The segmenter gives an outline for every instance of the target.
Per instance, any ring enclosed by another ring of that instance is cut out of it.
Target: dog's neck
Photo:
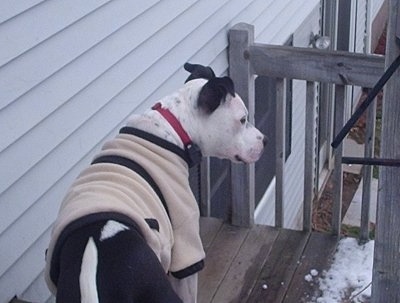
[[[165,97],[160,100],[159,101],[162,107],[170,111],[173,116],[179,121],[185,131],[189,136],[192,142],[200,146],[201,145],[201,141],[196,130],[198,123],[198,117],[195,117],[197,96],[203,82],[196,83],[199,81],[190,81],[181,89],[175,93]],[[161,115],[158,111],[152,109],[141,115],[133,115],[128,121],[127,125],[137,128],[157,136],[178,146],[184,149],[185,147],[180,136],[167,119]]]
[[[186,149],[187,148],[194,144],[193,143],[191,138],[185,130],[185,129],[175,115],[168,109],[163,107],[163,106],[160,101],[151,108],[154,110],[160,113],[160,114],[172,127],[178,135],[180,138],[182,142]]]

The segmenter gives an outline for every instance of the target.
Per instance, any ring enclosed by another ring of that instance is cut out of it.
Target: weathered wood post
[[[400,275],[400,168],[396,167],[380,167],[378,202],[376,234],[375,243],[373,275],[372,294],[372,302],[377,303],[389,303],[400,302],[400,289],[399,285]],[[400,70],[398,69],[387,83],[384,89],[383,111],[382,116],[382,125],[381,158],[400,159]],[[396,25],[397,27],[397,35],[400,35],[400,1],[396,0],[389,0],[389,17],[386,50],[386,68],[400,55],[400,48],[396,41],[400,37],[396,38]]]
[[[241,96],[249,111],[249,121],[254,124],[255,103],[254,102],[254,76],[251,70],[248,50],[250,45],[254,43],[254,26],[243,23],[239,23],[232,28],[229,33],[229,74],[235,84],[236,92]],[[239,164],[231,164],[231,183],[232,205],[232,216],[231,220],[233,225],[250,227],[254,224],[255,192],[255,181],[254,164],[249,165]]]

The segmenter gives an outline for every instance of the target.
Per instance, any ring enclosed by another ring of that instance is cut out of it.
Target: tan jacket
[[[114,139],[106,143],[96,158],[109,155],[118,156],[133,160],[145,169],[152,177],[160,189],[168,207],[169,217],[160,199],[153,189],[140,175],[128,168],[117,164],[105,163],[93,164],[83,171],[72,185],[62,203],[58,217],[54,223],[51,240],[47,254],[46,271],[46,280],[50,289],[55,293],[56,288],[49,275],[53,251],[58,238],[66,226],[82,217],[98,213],[115,212],[128,216],[137,224],[145,237],[147,242],[156,254],[166,272],[176,272],[181,271],[204,259],[205,255],[199,234],[199,211],[197,203],[190,188],[188,179],[189,175],[187,164],[183,158],[170,150],[143,138],[129,134],[118,134]],[[150,228],[145,219],[157,219],[159,226],[159,231]]]

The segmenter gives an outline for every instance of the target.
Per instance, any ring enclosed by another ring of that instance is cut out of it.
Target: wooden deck
[[[198,303],[204,303],[245,302],[254,303],[258,302],[273,303],[283,302],[288,303],[308,302],[315,293],[315,283],[307,282],[304,277],[310,273],[311,269],[316,269],[320,273],[328,266],[332,255],[336,248],[337,238],[328,234],[303,232],[256,225],[252,229],[235,227],[224,223],[220,220],[213,218],[201,218],[201,234],[207,255],[206,260],[206,266],[200,274],[199,279],[199,292]]]

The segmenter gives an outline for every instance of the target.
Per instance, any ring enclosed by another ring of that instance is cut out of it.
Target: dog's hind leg
[[[99,303],[97,288],[96,279],[98,260],[98,255],[96,245],[92,237],[90,237],[88,241],[83,254],[81,270],[79,277],[79,281],[81,296],[81,303]]]

